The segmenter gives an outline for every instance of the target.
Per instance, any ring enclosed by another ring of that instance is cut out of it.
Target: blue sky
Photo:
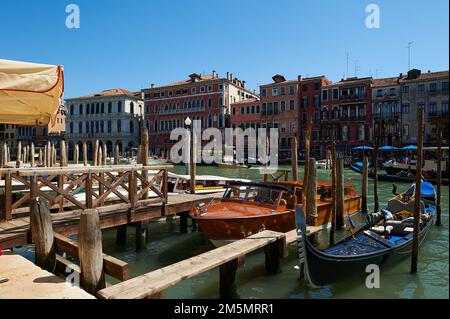
[[[299,74],[306,76],[326,75],[333,81],[339,80],[346,72],[346,54],[349,53],[349,76],[354,76],[354,60],[359,67],[358,76],[395,76],[408,70],[407,42],[413,41],[411,60],[412,67],[434,71],[448,69],[449,53],[449,31],[448,0],[423,1],[419,0],[320,0],[314,1],[286,0],[151,0],[68,0],[33,1],[29,0],[0,0],[0,58],[33,62],[65,65],[66,98],[117,87],[138,90],[154,83],[158,85],[180,80],[195,72],[209,73],[214,69],[222,76],[228,71],[247,82],[250,89],[257,89],[258,84],[269,83],[274,74],[279,73],[292,80]],[[70,29],[65,28],[65,8],[69,3],[79,4],[81,29]],[[379,5],[381,13],[380,29],[369,29],[365,27],[366,6],[371,3]]]

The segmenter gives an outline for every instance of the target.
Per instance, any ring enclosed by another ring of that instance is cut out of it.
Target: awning
[[[373,150],[373,148],[369,146],[358,146],[356,147],[355,147],[351,150]]]
[[[400,149],[403,150],[417,150],[417,146],[413,145],[410,145],[406,146]]]
[[[379,151],[388,151],[397,150],[397,148],[392,146],[383,146],[379,148]]]
[[[50,120],[54,121],[61,103],[64,87],[63,66],[58,66],[20,62],[0,59],[0,123],[22,125],[39,125],[44,126],[48,124]]]

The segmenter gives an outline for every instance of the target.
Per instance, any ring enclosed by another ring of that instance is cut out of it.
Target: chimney
[[[243,80],[242,83],[242,87],[245,88],[245,83],[247,82]]]
[[[301,82],[302,80],[302,76],[300,75],[298,75],[298,82]]]
[[[229,80],[229,73],[227,70],[226,75],[226,79]]]
[[[155,84],[153,82],[151,85],[151,88],[154,88]]]
[[[212,72],[212,77],[215,78],[215,74],[216,72],[214,69]]]
[[[228,80],[233,81],[233,73],[230,73],[230,79]]]

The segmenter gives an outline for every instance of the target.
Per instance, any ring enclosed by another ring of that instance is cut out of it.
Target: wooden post
[[[345,197],[344,188],[344,171],[343,158],[336,157],[336,162],[336,228],[340,229],[344,227],[344,195]]]
[[[43,156],[42,149],[39,149],[39,156],[38,154],[39,158],[39,164],[40,166],[44,166]]]
[[[305,158],[304,171],[303,184],[302,199],[302,203],[304,211],[307,211],[306,193],[306,189],[308,188],[307,182],[308,170],[310,155],[311,134],[312,128],[312,124],[313,118],[309,111],[308,113],[307,111],[307,130],[305,142]]]
[[[291,152],[291,156],[292,176],[292,180],[294,181],[298,181],[298,157],[297,159],[298,151],[298,147],[297,138],[295,135],[292,139]]]
[[[43,158],[43,163],[42,161],[41,166],[46,167],[47,167],[48,159],[47,161],[48,151],[48,146],[46,145],[45,144]]]
[[[195,194],[195,189],[196,181],[195,177],[196,177],[196,162],[195,158],[196,148],[195,149],[196,144],[195,140],[196,138],[193,125],[192,124],[190,135],[191,135],[190,140],[190,164],[189,169],[190,167],[190,192],[191,194]]]
[[[270,152],[269,145],[269,137],[266,137],[265,150],[264,156],[265,158],[264,170],[263,179],[264,183],[267,183],[268,181],[268,175],[267,171],[269,158],[269,150]]]
[[[11,154],[9,145],[8,145],[5,143],[7,147],[6,146],[7,152],[7,163],[11,162]]]
[[[50,166],[52,167],[56,165],[56,149],[55,144],[52,143],[51,148]]]
[[[93,157],[93,166],[97,166],[98,164],[98,154],[99,142],[97,139],[94,146]]]
[[[99,146],[98,148],[97,163],[99,166],[102,165],[103,160],[103,156],[102,147]]]
[[[329,241],[330,245],[334,245],[335,241],[334,240],[335,231],[336,227],[336,157],[335,140],[333,139],[331,151],[331,175],[332,185],[331,192],[332,200],[331,217],[331,221],[330,236]]]
[[[438,151],[437,162],[437,177],[436,198],[436,226],[440,226],[441,224],[441,195],[442,173],[442,129],[440,125],[438,127],[438,146],[437,153]]]
[[[377,132],[376,145],[374,152],[373,168],[374,180],[374,211],[377,212],[379,211],[379,206],[378,187],[378,175],[377,170],[378,172],[378,150],[380,146],[381,134],[381,129],[382,123],[378,122]]]
[[[87,152],[87,146],[86,142],[83,142],[82,146],[83,166],[87,166],[88,165]]]
[[[54,238],[51,215],[49,205],[47,201],[41,198],[37,198],[32,201],[32,206],[30,219],[30,223],[33,243],[35,244],[36,256],[36,264],[47,271],[54,272],[56,265],[56,257],[54,245]]]
[[[29,162],[28,161],[29,152],[28,151],[28,146],[24,146],[23,149],[23,158],[22,162],[25,163]]]
[[[127,225],[121,225],[117,227],[116,236],[116,244],[119,245],[124,245],[126,244],[127,232]]]
[[[4,165],[5,167],[9,165],[9,159],[8,154],[9,152],[7,143],[4,143],[3,146],[3,159]]]
[[[60,167],[67,167],[68,162],[67,159],[66,144],[64,140],[61,140],[60,143]]]
[[[80,164],[79,163],[79,145],[77,144],[76,143],[74,147],[73,162],[76,165]]]
[[[307,184],[308,186],[306,190],[305,189],[306,195],[306,216],[307,224],[311,226],[317,226],[317,216],[318,218],[317,209],[317,188],[316,177],[317,175],[315,158],[310,158],[308,164],[307,162],[308,168]]]
[[[51,157],[52,157],[51,152],[51,144],[49,140],[47,143],[46,162],[45,166],[47,167],[50,167]]]
[[[114,159],[114,165],[118,165],[120,160],[119,145],[116,144],[115,148]]]
[[[143,127],[141,131],[141,161],[143,166],[148,166],[148,162],[149,144],[149,138],[148,131],[146,127]],[[145,180],[149,179],[148,178],[148,171],[143,169],[142,174]],[[143,199],[147,199],[148,197],[148,193],[147,191],[144,195],[143,193]],[[144,185],[141,186],[144,187]]]
[[[363,161],[363,172],[362,191],[362,211],[363,213],[367,213],[368,212],[367,205],[367,201],[368,181],[368,157],[366,156],[364,156]]]
[[[421,212],[421,201],[420,203],[421,195],[421,181],[422,177],[423,157],[423,146],[424,124],[424,108],[418,108],[418,133],[417,154],[416,175],[415,190],[414,201],[415,199],[414,212],[414,225],[413,242],[411,264],[411,273],[417,273],[417,266],[419,250],[419,239]]]
[[[104,143],[102,144],[102,148],[103,152],[102,150],[103,160],[103,165],[105,165],[106,167],[107,163],[107,147],[106,143]]]
[[[93,183],[92,174],[90,170],[87,174],[85,181],[85,203],[87,208],[92,208],[93,203],[92,194],[92,181]]]
[[[35,167],[35,149],[33,141],[31,144],[30,151],[30,159],[31,167]]]
[[[22,154],[21,154],[22,152],[21,141],[18,141],[17,147],[16,158],[16,167],[19,168],[20,168],[20,163]]]
[[[4,192],[5,196],[4,203],[5,203],[4,208],[4,219],[7,220],[11,220],[12,218],[12,176],[10,171],[6,171],[8,172],[5,175],[5,183]]]
[[[146,241],[147,233],[148,223],[143,221],[140,221],[135,223],[135,228],[136,234],[135,238],[136,242],[136,250],[140,250],[145,249],[146,245]]]
[[[179,214],[180,220],[180,232],[185,233],[187,232],[188,222],[188,218],[189,212],[183,212]]]
[[[238,257],[224,264],[220,265],[220,271],[219,269],[220,277],[220,298],[228,298],[232,297],[235,293],[235,281],[236,273],[238,265]]]
[[[81,283],[84,289],[89,293],[94,294],[105,287],[105,279],[103,266],[102,237],[99,218],[98,211],[94,209],[88,209],[81,212],[78,239],[79,243],[78,248],[80,261],[81,275]]]

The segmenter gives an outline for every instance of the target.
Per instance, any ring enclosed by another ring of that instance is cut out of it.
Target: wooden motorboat
[[[370,218],[368,224],[349,237],[323,250],[318,250],[306,236],[306,227],[305,216],[300,206],[296,210],[299,254],[301,262],[305,262],[306,275],[313,286],[322,286],[340,281],[350,276],[359,276],[362,285],[367,277],[366,267],[371,264],[384,267],[406,257],[410,256],[412,248],[414,219],[413,214],[415,205],[414,200],[415,184],[406,192],[396,196],[388,202],[387,207],[375,218]],[[422,182],[419,244],[423,242],[432,225],[435,214],[435,192],[433,186],[427,182]]]
[[[197,175],[195,181],[195,192],[198,194],[219,193],[225,191],[227,186],[230,182],[251,182],[247,179],[243,179],[229,178],[220,176],[208,175]],[[181,175],[169,173],[168,180],[168,188],[169,192],[180,193],[188,192],[190,189],[190,175]]]
[[[301,198],[302,182],[281,182],[272,184],[264,183],[253,183],[231,182],[228,186],[222,199],[213,201],[207,204],[203,203],[191,210],[190,214],[213,244],[219,246],[224,243],[244,238],[263,230],[271,230],[281,232],[287,232],[295,229],[295,203]],[[318,224],[327,227],[331,219],[331,183],[320,183],[318,187]],[[345,216],[358,212],[360,208],[360,196],[356,195],[352,186],[347,185],[345,211]]]

